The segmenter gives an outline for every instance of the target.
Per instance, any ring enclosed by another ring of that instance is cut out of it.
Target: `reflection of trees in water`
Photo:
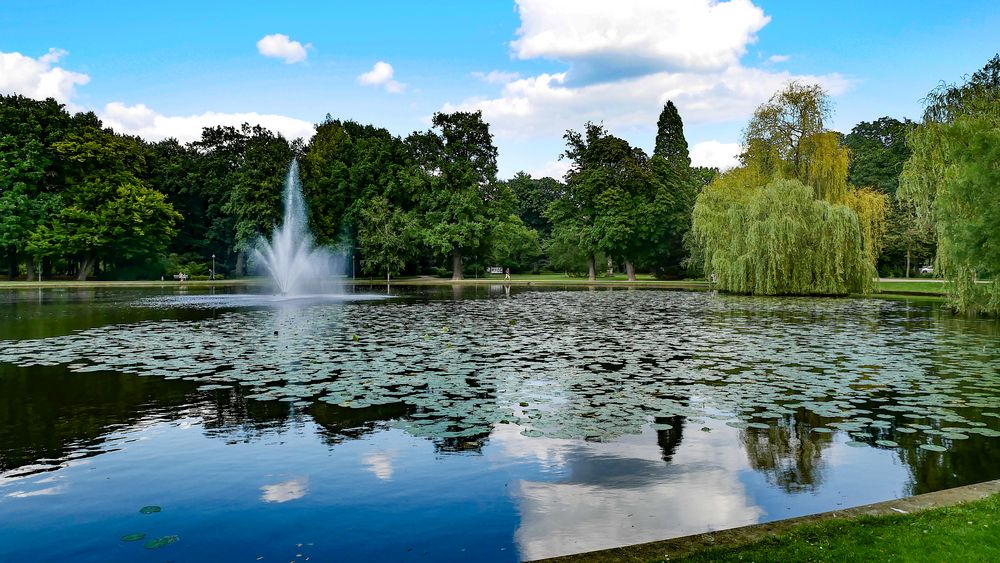
[[[823,426],[823,418],[800,408],[796,413],[782,417],[767,429],[746,428],[740,433],[752,468],[762,473],[769,482],[790,493],[794,493],[814,490],[822,481],[822,453],[832,442],[832,434],[819,434],[811,432],[811,428]]]
[[[655,422],[670,424],[673,428],[662,430],[657,430],[657,442],[662,452],[662,459],[668,464],[672,463],[673,457],[682,440],[685,421],[685,417],[681,416],[673,416],[671,417],[657,417]]]
[[[13,368],[0,366],[0,471],[4,472],[45,460],[63,460],[70,452],[89,451],[91,456],[100,452],[99,447],[110,431],[148,421],[153,422],[169,419],[171,413],[191,403],[197,384],[152,377],[143,377],[103,372],[80,374],[69,373],[64,367]]]

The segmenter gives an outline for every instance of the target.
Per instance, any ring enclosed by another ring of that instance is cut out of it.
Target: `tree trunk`
[[[911,249],[907,248],[906,261],[906,273],[905,277],[908,278],[910,277],[910,250]]]
[[[18,271],[17,257],[16,253],[11,253],[8,257],[8,276],[10,280],[16,279]]]
[[[453,271],[452,280],[463,280],[464,278],[463,265],[461,249],[457,247],[454,247],[452,255],[452,263]]]
[[[588,258],[588,281],[596,281],[596,258],[592,253]]]
[[[35,277],[35,263],[33,257],[29,256],[25,258],[26,274],[26,281],[33,281]]]
[[[94,256],[85,256],[80,265],[80,268],[77,275],[77,281],[86,281],[89,273],[94,264],[96,260]]]
[[[628,281],[633,282],[637,281],[636,278],[634,263],[630,260],[625,260],[625,267],[628,277]]]

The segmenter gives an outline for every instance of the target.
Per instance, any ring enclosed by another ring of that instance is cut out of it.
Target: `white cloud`
[[[563,62],[565,69],[518,77],[475,73],[475,77],[502,85],[500,94],[472,97],[443,104],[440,111],[482,111],[500,145],[521,144],[528,140],[555,140],[568,129],[580,130],[588,120],[599,124],[641,146],[651,146],[657,116],[667,99],[676,103],[686,126],[696,131],[699,126],[717,123],[712,135],[720,145],[706,144],[695,154],[707,164],[725,166],[733,164],[731,149],[739,134],[739,127],[749,119],[754,109],[792,80],[819,84],[835,97],[850,88],[851,80],[837,73],[818,75],[797,74],[772,68],[781,55],[757,68],[740,62],[770,18],[750,0],[682,0],[664,1],[622,0],[612,3],[601,0],[517,0],[521,24],[511,45],[514,56],[521,59],[548,59]],[[718,131],[730,127],[733,133],[728,139]],[[535,167],[545,161],[535,160]]]
[[[831,94],[839,94],[848,88],[849,80],[837,74],[819,76],[796,75],[786,72],[774,72],[737,65],[715,73],[678,73],[660,72],[618,81],[576,86],[567,84],[567,73],[544,74],[517,80],[504,86],[500,96],[495,98],[471,98],[456,104],[445,104],[442,112],[481,110],[497,135],[513,138],[534,137],[561,134],[567,129],[580,129],[586,121],[602,122],[611,129],[654,127],[659,112],[666,101],[671,100],[677,105],[686,125],[743,120],[749,117],[755,108],[791,80],[821,83]]]
[[[520,78],[520,74],[516,72],[507,72],[494,70],[487,73],[478,71],[471,73],[472,76],[485,82],[491,84],[506,84]]]
[[[391,64],[383,61],[378,61],[374,65],[371,71],[359,75],[357,79],[360,84],[374,86],[382,86],[387,92],[394,93],[400,93],[405,89],[406,85],[393,79],[394,73],[394,69]]]
[[[716,140],[697,143],[691,147],[690,152],[691,161],[693,166],[717,167],[721,170],[726,170],[738,166],[739,164],[738,156],[741,151],[741,147],[739,143],[723,143]]]
[[[607,75],[638,74],[659,71],[717,71],[734,65],[746,51],[747,45],[756,41],[756,35],[771,19],[749,0],[674,0],[669,2],[656,0],[516,0],[521,23],[516,40],[510,44],[514,53],[520,59],[547,58],[572,63],[571,81],[594,79]]]
[[[790,56],[786,55],[779,55],[775,54],[768,57],[767,61],[774,63],[782,63],[786,62],[790,60]]]
[[[136,135],[148,140],[155,141],[172,137],[182,142],[188,142],[200,139],[202,128],[219,125],[239,126],[244,123],[260,125],[289,139],[301,138],[310,139],[314,133],[314,126],[310,122],[285,116],[272,114],[246,113],[226,113],[208,112],[196,115],[184,116],[165,116],[142,104],[130,106],[120,102],[113,102],[106,105],[100,116],[106,125],[112,127],[118,132]]]
[[[281,34],[273,34],[265,36],[258,41],[256,45],[259,53],[266,57],[282,59],[287,65],[304,61],[308,57],[307,49],[312,45],[308,43],[304,45],[298,41],[291,40],[287,35]]]
[[[86,84],[91,80],[87,74],[69,71],[54,65],[68,52],[54,48],[36,59],[17,52],[0,52],[0,94],[18,94],[35,99],[53,98],[62,103],[69,103],[74,96],[76,86]]]

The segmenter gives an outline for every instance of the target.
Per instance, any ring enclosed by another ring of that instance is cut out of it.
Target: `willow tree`
[[[1000,315],[1000,201],[995,194],[1000,181],[1000,70],[1000,55],[996,55],[963,84],[941,86],[928,96],[923,123],[911,132],[907,139],[913,154],[904,166],[898,194],[901,199],[914,205],[922,218],[934,226],[938,238],[937,269],[949,279],[953,305],[961,312]],[[979,277],[992,278],[991,283],[976,283]]]
[[[716,279],[720,290],[761,295],[839,295],[872,290],[877,273],[875,267],[884,234],[887,198],[873,191],[856,189],[847,182],[849,152],[840,143],[838,134],[825,130],[824,121],[830,116],[830,105],[823,88],[792,83],[757,109],[745,132],[742,166],[721,175],[697,197],[693,214],[693,235],[706,275]]]

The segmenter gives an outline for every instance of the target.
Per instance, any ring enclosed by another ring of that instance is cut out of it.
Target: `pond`
[[[332,299],[321,296],[294,299],[248,294],[169,289],[12,290],[0,294],[0,540],[0,560],[49,559],[82,561],[263,560],[517,561],[618,546],[808,514],[1000,478],[1000,327],[995,321],[954,318],[933,301],[732,297],[703,292],[505,288],[498,285],[384,290]]]

